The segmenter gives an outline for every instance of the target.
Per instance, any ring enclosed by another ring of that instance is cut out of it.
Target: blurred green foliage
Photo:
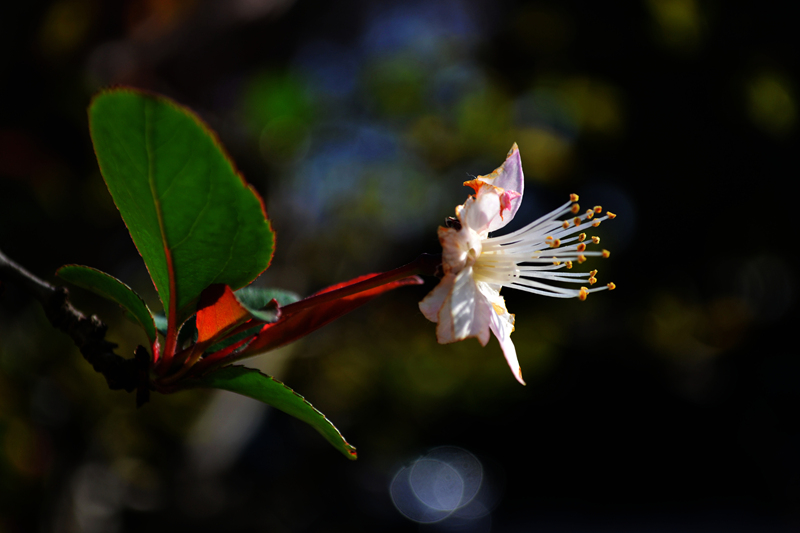
[[[797,78],[791,2],[749,7],[691,0],[650,0],[635,4],[538,1],[344,4],[188,1],[118,2],[76,1],[18,5],[19,15],[2,19],[0,68],[14,80],[4,84],[0,125],[0,249],[44,278],[65,262],[88,263],[128,281],[152,306],[155,292],[97,174],[83,111],[97,88],[121,82],[162,92],[192,107],[214,127],[247,179],[263,193],[277,236],[274,262],[258,283],[306,294],[365,272],[387,270],[438,247],[435,228],[468,194],[460,182],[495,168],[513,141],[519,144],[528,182],[520,219],[538,217],[573,193],[620,214],[598,231],[613,256],[598,266],[600,281],[615,281],[620,289],[581,302],[544,300],[503,291],[517,324],[514,338],[528,387],[519,387],[509,374],[497,343],[438,346],[433,328],[415,308],[430,286],[389,294],[282,352],[254,362],[307,395],[359,449],[360,461],[350,465],[299,423],[242,407],[215,419],[226,398],[184,394],[158,399],[139,412],[124,393],[110,392],[62,336],[52,333],[38,308],[11,285],[0,296],[0,530],[219,530],[236,524],[239,530],[418,530],[398,516],[385,491],[398,466],[437,444],[456,444],[499,461],[508,477],[504,500],[493,516],[498,528],[530,530],[550,524],[620,530],[633,513],[642,526],[786,531],[797,520],[798,352],[789,336],[796,321],[797,283],[787,234],[792,214],[775,208],[775,193],[797,174]],[[141,342],[116,308],[75,290],[78,307],[100,315],[125,351]],[[232,437],[224,447],[202,448],[198,420]],[[191,450],[202,450],[225,466],[203,475]],[[115,499],[81,489],[104,480],[121,490]]]

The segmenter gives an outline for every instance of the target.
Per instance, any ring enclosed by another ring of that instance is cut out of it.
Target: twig
[[[132,391],[141,389],[142,375],[141,362],[136,359],[126,359],[112,352],[117,345],[104,339],[108,327],[95,315],[87,317],[69,302],[67,289],[63,287],[55,287],[35,276],[11,260],[0,251],[0,280],[12,283],[25,291],[38,300],[51,324],[70,336],[84,357],[94,369],[105,377],[110,389]],[[146,400],[146,394],[140,390],[138,396],[139,401]]]

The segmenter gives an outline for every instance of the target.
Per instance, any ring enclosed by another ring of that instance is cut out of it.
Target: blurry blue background
[[[460,183],[498,167],[512,143],[518,142],[527,179],[520,224],[561,204],[574,191],[586,205],[600,204],[620,215],[598,231],[612,256],[599,265],[601,282],[615,281],[619,289],[581,301],[558,301],[503,291],[517,322],[514,337],[528,387],[516,384],[494,339],[483,349],[474,340],[442,347],[416,305],[435,283],[395,291],[289,347],[251,362],[297,389],[330,418],[359,450],[359,461],[350,464],[304,424],[249,400],[226,394],[185,393],[158,398],[136,411],[132,395],[109,391],[63,334],[51,330],[38,306],[10,285],[0,295],[0,531],[554,531],[793,531],[800,526],[800,353],[789,340],[798,315],[789,183],[798,177],[796,30],[790,2],[728,3],[693,0],[651,0],[614,4],[583,1],[467,1],[145,0],[18,2],[0,17],[0,250],[46,280],[65,262],[92,265],[125,280],[157,308],[155,290],[97,171],[84,112],[94,91],[118,83],[161,92],[194,109],[215,129],[248,181],[261,191],[278,238],[275,259],[258,283],[307,293],[364,273],[391,269],[439,247],[435,229],[469,193]],[[468,451],[484,473],[484,511],[422,526],[404,516],[426,520],[393,500],[393,480],[434,471],[444,508],[452,489],[465,491],[467,475],[429,459],[444,445]],[[110,323],[111,336],[127,354],[144,339],[115,307],[73,288],[74,303]]]

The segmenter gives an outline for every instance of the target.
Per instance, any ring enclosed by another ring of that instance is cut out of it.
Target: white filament
[[[482,250],[473,267],[475,280],[552,297],[568,298],[607,289],[605,285],[591,289],[582,289],[565,288],[536,280],[577,284],[590,284],[594,274],[586,272],[553,272],[566,268],[568,261],[576,261],[582,258],[605,255],[602,251],[579,250],[578,236],[569,237],[610,218],[606,215],[588,222],[588,213],[577,215],[565,221],[556,219],[572,211],[573,202],[571,201],[522,228],[506,235],[487,238],[481,242]],[[550,245],[559,240],[559,247]],[[546,265],[531,266],[535,264],[550,263]],[[593,244],[591,240],[584,245]]]

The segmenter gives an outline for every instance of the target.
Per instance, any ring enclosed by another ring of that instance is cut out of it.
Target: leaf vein
[[[239,210],[234,210],[236,214],[236,229],[229,248],[229,252],[228,257],[225,263],[215,278],[214,283],[219,283],[218,279],[221,274],[226,271],[228,265],[231,261],[233,257],[233,252],[241,229],[241,225],[240,214]]]
[[[178,181],[178,177],[188,168],[191,157],[187,157],[183,165],[180,170],[179,170],[174,174],[172,179],[168,186],[162,191],[161,196],[162,199],[168,195],[174,184]]]
[[[209,186],[207,188],[206,199],[203,206],[196,216],[189,229],[187,234],[170,248],[174,251],[190,239],[204,214],[211,205],[212,187],[210,186],[211,182],[208,181]]]

